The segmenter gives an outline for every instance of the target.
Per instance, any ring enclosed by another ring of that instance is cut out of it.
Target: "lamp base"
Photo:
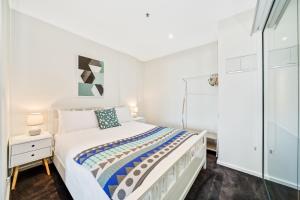
[[[132,112],[132,117],[134,117],[134,118],[138,116],[137,112]]]
[[[29,135],[32,136],[40,135],[41,133],[41,129],[36,129],[34,130],[29,130]]]

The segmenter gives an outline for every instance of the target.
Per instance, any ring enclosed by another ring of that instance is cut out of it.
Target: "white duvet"
[[[131,122],[127,122],[118,127],[101,130],[99,128],[89,129],[67,133],[63,133],[55,135],[55,155],[65,167],[65,183],[73,198],[77,200],[108,200],[110,199],[102,189],[90,172],[80,165],[76,163],[73,159],[77,154],[89,148],[121,139],[133,136],[147,131],[155,127],[155,126],[148,124],[133,121]],[[174,164],[174,161],[186,151],[194,144],[196,140],[189,139],[156,166],[147,177],[141,186],[130,195],[126,199],[137,199],[137,197],[148,189],[151,185],[162,172],[166,168]]]

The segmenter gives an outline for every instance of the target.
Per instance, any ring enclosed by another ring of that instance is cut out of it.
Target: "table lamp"
[[[42,125],[44,120],[43,115],[40,113],[32,113],[27,116],[27,125],[30,126],[29,133],[29,135],[33,136],[35,135],[39,135],[41,133],[41,129],[40,125]]]
[[[136,106],[132,106],[131,109],[132,115],[133,117],[137,117],[138,109],[138,107]]]

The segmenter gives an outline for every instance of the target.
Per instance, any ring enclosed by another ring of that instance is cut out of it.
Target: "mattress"
[[[138,135],[156,127],[152,125],[133,121],[129,122],[123,123],[121,126],[102,130],[98,128],[89,129],[59,134],[55,135],[55,156],[58,158],[65,169],[65,183],[71,194],[74,199],[82,200],[95,199],[108,200],[110,199],[90,172],[74,161],[74,157],[85,150],[102,144],[105,144]],[[140,187],[127,197],[127,199],[134,199],[130,196],[138,196],[148,189],[154,181],[161,173],[161,169],[172,165],[179,155],[186,151],[196,142],[192,139],[186,141],[163,160],[148,174],[144,182],[140,186]]]

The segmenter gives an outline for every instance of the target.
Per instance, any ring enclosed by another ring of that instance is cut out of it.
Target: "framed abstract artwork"
[[[97,60],[81,56],[78,56],[78,96],[103,96],[104,94],[104,62],[102,61]]]

